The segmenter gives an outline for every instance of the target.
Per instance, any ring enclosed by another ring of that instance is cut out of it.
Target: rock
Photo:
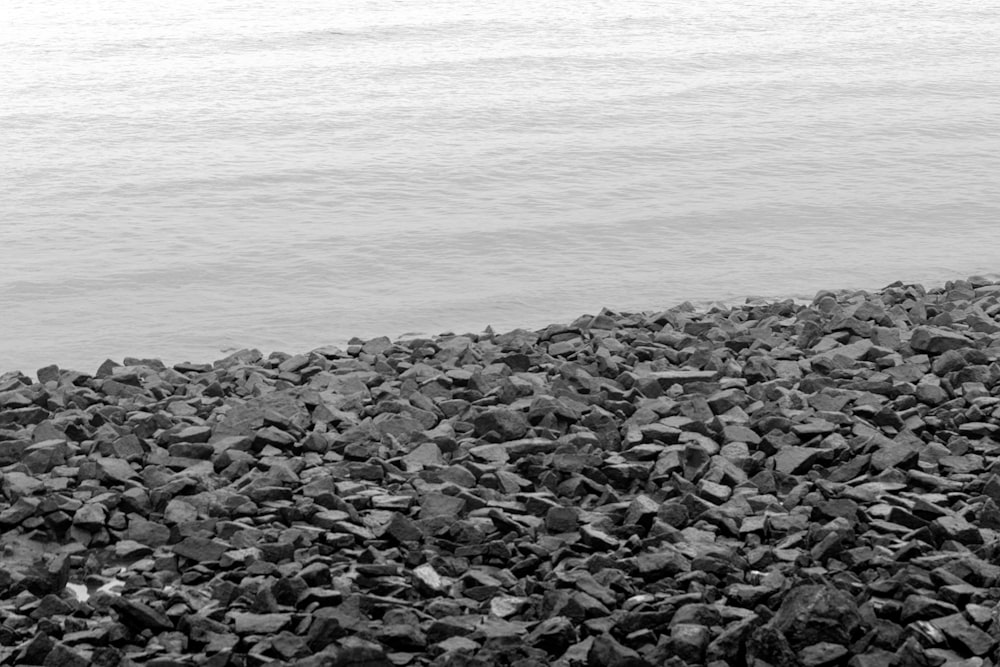
[[[614,638],[607,634],[595,637],[587,656],[587,664],[591,667],[647,667],[651,665],[635,651],[617,642]]]
[[[118,613],[119,619],[123,624],[134,627],[140,631],[146,629],[154,631],[173,630],[174,626],[170,619],[162,612],[142,602],[130,600],[120,597],[115,597],[110,604]]]
[[[231,612],[227,615],[232,619],[235,630],[238,634],[267,634],[276,633],[289,624],[292,619],[291,615],[286,613],[265,613]]]
[[[20,498],[33,495],[41,491],[44,487],[44,483],[24,473],[16,471],[5,472],[0,483],[0,489],[9,501],[14,502]]]
[[[420,501],[420,506],[419,517],[422,519],[429,519],[437,517],[442,517],[452,519],[459,518],[463,512],[466,506],[466,500],[455,496],[450,496],[438,493],[434,493],[424,496]]]
[[[913,594],[906,597],[902,604],[901,616],[903,621],[930,620],[942,616],[955,614],[958,610],[952,605],[926,595]]]
[[[939,541],[951,540],[968,545],[980,544],[984,542],[982,534],[973,524],[958,516],[943,516],[931,521],[928,528],[932,536]]]
[[[842,645],[828,642],[821,642],[804,648],[798,652],[798,659],[803,667],[823,667],[841,664],[844,657],[849,654],[848,648]]]
[[[231,548],[228,544],[211,539],[194,536],[189,536],[172,547],[173,552],[188,559],[200,562],[213,561],[218,561],[223,554]]]
[[[703,625],[680,623],[671,627],[670,641],[674,653],[688,663],[698,663],[702,662],[711,637],[709,628]]]
[[[802,474],[808,471],[819,459],[823,452],[814,448],[793,446],[783,448],[775,455],[774,460],[775,471],[790,475]]]
[[[950,350],[955,350],[971,346],[971,341],[963,334],[940,327],[926,326],[920,326],[913,330],[910,340],[910,345],[915,351],[933,354],[941,354]]]
[[[0,526],[7,528],[19,525],[24,521],[36,514],[42,501],[38,498],[24,497],[20,497],[8,508],[0,512]]]
[[[967,621],[963,615],[959,613],[933,619],[931,623],[939,629],[950,639],[966,649],[975,656],[984,656],[996,647],[998,640],[993,636],[976,627]]]
[[[640,575],[644,577],[657,579],[667,576],[674,576],[691,570],[691,562],[671,546],[655,552],[649,552],[643,553],[636,557],[636,566]]]
[[[850,595],[830,586],[818,585],[805,585],[791,589],[784,598],[776,614],[770,622],[773,627],[784,635],[793,649],[799,649],[824,642],[845,646],[852,642],[854,633],[861,625],[861,619],[856,602]]]
[[[908,469],[916,467],[920,454],[920,449],[907,443],[894,442],[885,444],[872,454],[870,465],[876,470],[885,470],[889,468]]]
[[[451,665],[760,665],[971,665],[996,659],[997,536],[1000,530],[999,432],[1000,286],[980,278],[931,289],[897,283],[877,292],[822,292],[812,304],[758,300],[701,311],[689,304],[658,313],[603,313],[536,332],[364,340],[294,355],[243,350],[211,365],[132,359],[105,363],[95,376],[57,369],[0,375],[0,600],[6,619],[0,631],[0,662],[12,664],[147,664]]]
[[[430,564],[423,564],[413,569],[412,575],[415,588],[419,591],[422,591],[429,595],[433,595],[445,591],[450,582],[439,574]]]
[[[73,525],[89,532],[97,531],[105,526],[107,519],[107,510],[103,505],[95,503],[89,503],[84,505],[74,513],[72,521]]]
[[[478,436],[482,437],[492,434],[496,441],[503,442],[514,440],[524,437],[530,428],[530,424],[525,413],[505,408],[496,408],[487,411],[477,417],[474,422],[475,431]]]
[[[545,518],[545,527],[551,533],[565,533],[577,530],[579,522],[578,517],[578,512],[575,508],[569,507],[556,506],[548,509]]]
[[[420,470],[426,468],[433,468],[444,467],[446,462],[438,445],[432,442],[419,445],[402,458],[408,470]]]
[[[170,529],[163,525],[146,519],[138,515],[131,515],[128,521],[128,528],[126,534],[128,538],[136,542],[153,547],[161,546],[167,544],[170,538]]]
[[[543,620],[529,633],[525,640],[527,644],[541,648],[551,656],[562,656],[569,647],[578,641],[577,626],[566,617],[558,616]]]
[[[42,665],[45,667],[88,667],[95,664],[83,655],[58,641],[46,655]]]

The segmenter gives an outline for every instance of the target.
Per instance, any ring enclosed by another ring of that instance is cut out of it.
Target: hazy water
[[[134,1],[3,0],[0,20],[0,371],[52,363],[92,371],[103,358],[130,355],[206,361],[235,346],[301,351],[351,336],[542,326],[602,308],[654,310],[684,300],[730,299],[750,294],[809,296],[824,287],[878,288],[897,278],[926,282],[1000,271],[1000,3],[989,0],[731,0],[538,2],[534,0],[221,1]]]

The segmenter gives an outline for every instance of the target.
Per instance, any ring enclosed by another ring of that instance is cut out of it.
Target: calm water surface
[[[896,279],[930,282],[1000,271],[1000,2],[976,0],[767,0],[564,2],[453,0],[290,1],[150,2],[5,0],[0,13],[0,139],[0,370],[33,370],[49,362],[92,372],[105,357],[158,356],[169,362],[214,360],[233,347],[295,352],[360,336],[535,327],[608,308],[653,310],[684,301],[730,300],[749,295],[809,297],[822,287],[878,288]]]

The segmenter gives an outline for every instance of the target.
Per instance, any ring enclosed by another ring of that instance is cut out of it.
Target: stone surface
[[[996,664],[1000,599],[1000,286],[980,278],[931,289],[898,283],[877,292],[821,292],[812,303],[759,301],[702,311],[686,305],[656,313],[603,313],[537,331],[438,336],[402,341],[381,338],[294,355],[243,350],[209,365],[133,359],[105,363],[92,375],[46,366],[35,381],[19,372],[0,375],[0,605],[0,663],[33,665],[504,665],[830,666]]]

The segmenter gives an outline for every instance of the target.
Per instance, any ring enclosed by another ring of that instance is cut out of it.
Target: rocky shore
[[[539,331],[440,336],[402,342],[381,338],[294,355],[242,351],[212,364],[109,361],[91,374],[46,367],[33,379],[18,372],[0,375],[0,665],[107,666],[541,666],[989,666],[1000,662],[1000,285],[974,277],[931,290],[897,283],[877,292],[821,292],[812,303],[758,302],[700,312],[686,304],[658,313],[602,313]]]

